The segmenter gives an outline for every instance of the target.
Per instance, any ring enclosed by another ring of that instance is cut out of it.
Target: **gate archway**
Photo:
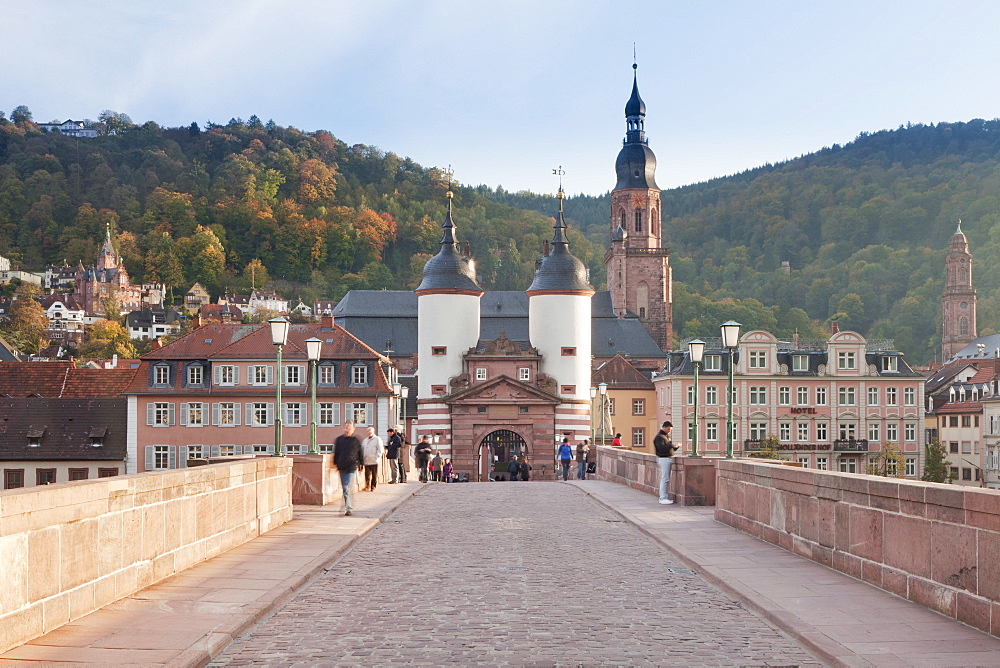
[[[511,430],[502,429],[491,432],[482,438],[479,449],[479,481],[487,481],[493,478],[494,472],[494,464],[499,465],[502,472],[506,473],[506,466],[511,457],[519,457],[527,454],[527,443],[519,434]]]

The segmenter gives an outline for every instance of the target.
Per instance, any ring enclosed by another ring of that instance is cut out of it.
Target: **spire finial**
[[[562,193],[563,190],[562,185],[562,176],[566,174],[561,165],[557,168],[552,170],[552,174],[558,176],[559,184],[559,188],[558,192]]]
[[[634,70],[637,70],[637,59],[636,48],[636,44],[634,41],[633,46],[633,56],[634,60],[633,67]]]
[[[955,234],[962,234],[961,223],[962,223],[961,219],[959,219],[957,224],[957,228]]]
[[[106,240],[110,241],[110,222],[106,222]]]

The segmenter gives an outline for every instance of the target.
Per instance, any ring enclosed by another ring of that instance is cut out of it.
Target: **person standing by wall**
[[[521,481],[529,481],[530,477],[530,473],[531,467],[528,463],[526,455],[522,455],[520,459],[519,466],[519,473]]]
[[[660,471],[659,488],[659,504],[674,504],[673,500],[669,499],[668,490],[673,454],[678,448],[673,446],[671,434],[673,424],[669,421],[664,421],[660,430],[654,438],[654,447]]]
[[[558,451],[558,456],[562,469],[562,475],[564,481],[568,480],[568,476],[571,462],[573,457],[573,450],[568,437],[564,437]]]
[[[398,482],[405,482],[405,480],[400,480],[402,469],[399,463],[400,455],[401,457],[402,442],[400,437],[396,432],[394,428],[389,428],[387,431],[388,442],[386,446],[386,456],[388,463],[391,478],[389,484],[395,484]]]
[[[454,470],[453,465],[450,459],[446,458],[443,465],[443,480],[445,483],[449,483],[453,482]]]
[[[424,483],[428,482],[428,467],[432,450],[431,444],[429,443],[428,436],[423,435],[417,445],[414,453],[417,465],[420,471],[419,477],[420,481]]]
[[[431,463],[432,481],[439,481],[442,479],[441,474],[443,462],[439,451],[435,450]]]
[[[512,454],[508,463],[507,469],[508,477],[508,481],[517,481],[520,473],[520,466],[517,458],[518,457]]]
[[[358,469],[363,466],[363,458],[361,444],[358,438],[354,436],[355,426],[353,421],[346,421],[344,433],[336,438],[334,445],[333,461],[335,466],[339,471],[345,506],[345,516],[351,516],[353,508],[351,498],[351,487]]]
[[[375,491],[377,485],[378,473],[378,468],[384,449],[384,444],[381,438],[377,435],[373,426],[368,428],[368,435],[362,443],[362,448],[364,460],[365,480],[365,486],[362,491]]]
[[[577,479],[582,480],[586,480],[587,463],[589,452],[590,452],[589,439],[585,439],[577,445],[576,452],[576,461],[578,466]]]

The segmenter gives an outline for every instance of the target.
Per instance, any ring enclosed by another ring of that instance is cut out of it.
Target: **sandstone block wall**
[[[292,518],[292,458],[260,458],[192,468],[42,486],[0,492],[0,652],[15,647],[178,572],[240,545]]]
[[[597,446],[597,478],[624,485],[655,496],[659,495],[659,470],[656,455],[606,446]],[[716,458],[675,456],[672,467],[669,494],[678,504],[693,506],[712,506],[715,502]]]
[[[719,460],[718,465],[716,519],[748,533],[994,635],[1000,634],[1000,491],[780,466],[743,460]]]

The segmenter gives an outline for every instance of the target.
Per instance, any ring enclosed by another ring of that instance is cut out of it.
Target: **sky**
[[[640,93],[646,104],[646,133],[658,160],[657,183],[663,189],[705,181],[848,142],[860,134],[912,123],[954,122],[1000,117],[1000,89],[995,76],[1000,57],[1000,1],[899,0],[660,1],[295,0],[0,0],[0,43],[6,64],[0,73],[0,111],[26,104],[37,121],[95,118],[106,108],[169,127],[256,116],[307,131],[326,130],[349,145],[366,144],[407,157],[426,167],[452,167],[459,183],[552,193],[559,187],[553,170],[562,165],[566,192],[599,195],[615,186],[614,161],[625,133],[624,106],[631,91],[634,48]]]

